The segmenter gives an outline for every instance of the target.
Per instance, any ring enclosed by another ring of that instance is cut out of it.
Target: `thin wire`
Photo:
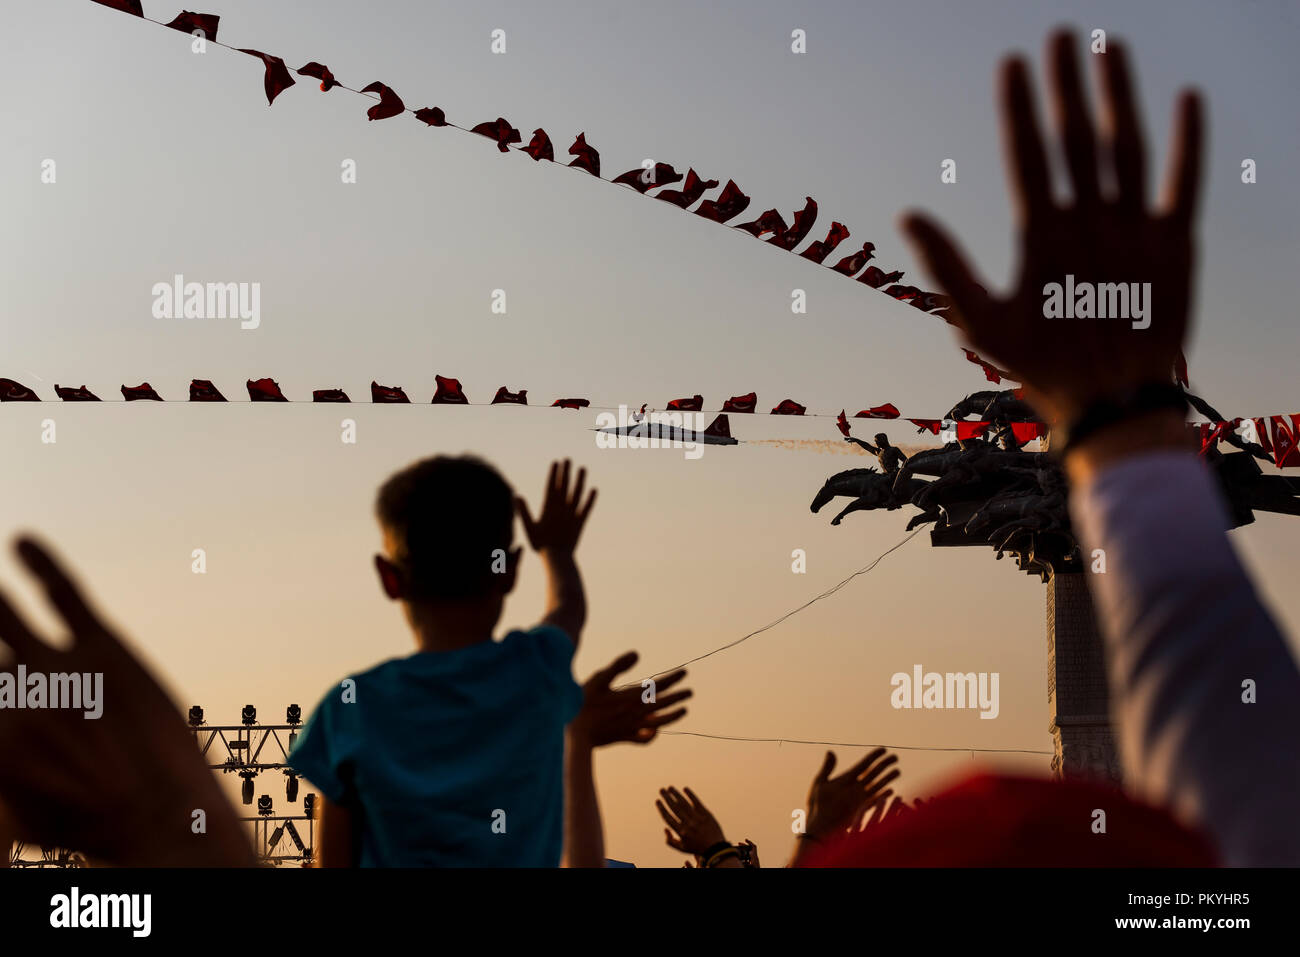
[[[575,172],[582,173],[593,178],[616,187],[626,185],[617,183],[610,179],[592,173],[582,168],[565,164],[552,160],[552,165],[572,170]],[[342,83],[335,79],[333,84],[338,87],[365,98],[374,102],[380,102],[382,98],[361,91],[350,87]],[[205,42],[209,42],[217,46],[222,47],[233,52],[239,52],[243,53],[243,50],[217,40],[205,38]],[[464,133],[472,135],[482,135],[475,133],[471,130],[450,122],[445,122],[445,127],[458,130]],[[167,24],[146,16],[141,16],[140,18],[164,28],[173,29]],[[852,280],[857,281],[851,274],[842,273],[823,263],[816,263],[820,266],[838,274],[843,275]],[[718,224],[735,231],[751,235],[747,230],[743,230],[736,226],[720,222]],[[417,111],[404,106],[403,113],[409,113],[414,115]],[[762,241],[763,245],[770,246],[780,249],[771,243],[766,241]],[[525,152],[524,148],[521,146],[515,149],[516,152]],[[629,186],[628,189],[634,192],[640,192]],[[188,31],[174,31],[189,35]],[[290,71],[301,76],[296,69]],[[286,71],[290,69],[285,62]],[[644,196],[649,195],[646,193],[640,193]],[[784,250],[782,251],[793,252],[793,250]],[[685,207],[678,207],[688,211]],[[925,313],[928,315],[935,315],[932,313]],[[867,287],[875,289],[876,287],[869,286]],[[650,190],[656,187],[650,186]],[[648,197],[654,199],[659,197]],[[869,284],[862,283],[864,286]],[[800,258],[806,258],[801,255]],[[279,58],[283,62],[283,58]]]
[[[285,405],[290,404],[327,406],[332,405],[400,405],[423,406],[445,405],[456,406],[543,409],[555,409],[560,407],[554,405],[528,404],[524,405],[508,402],[476,402],[454,403],[412,402],[368,402],[364,400],[343,402],[321,401],[302,399],[266,400],[256,401],[248,399],[225,399],[224,405],[247,404]],[[718,414],[763,416],[783,414],[758,412],[744,413],[716,409],[712,410],[676,410],[686,414],[693,412],[702,415],[714,415]],[[616,411],[623,409],[638,411],[634,404],[617,405],[588,405],[579,410],[604,411]],[[111,404],[141,403],[146,404],[161,400],[141,399],[129,400],[115,398],[96,400],[61,400],[67,402],[94,401]],[[825,413],[805,412],[797,415],[781,416],[792,418],[838,418],[839,413]],[[161,399],[172,404],[184,403],[201,404],[223,404],[223,400]],[[893,419],[873,418],[866,420],[883,424],[910,421],[906,416]],[[674,414],[669,410],[648,408],[646,414]],[[940,418],[926,421],[942,421]],[[923,431],[929,431],[923,427],[918,427]]]
[[[898,543],[883,553],[868,565],[852,574],[831,588],[765,626],[727,644],[690,660],[682,664],[651,676],[657,677],[711,656],[738,645],[776,626],[815,603],[834,594],[855,578],[872,570],[880,561],[915,537],[923,529],[917,529]],[[864,745],[828,742],[820,742],[775,738],[768,739],[758,738],[745,738],[689,732],[663,732],[663,733],[729,740],[759,742],[776,742],[781,743],[826,745],[852,747],[870,747],[873,745]],[[1019,753],[1051,754],[1045,751],[1017,751],[1010,749],[929,748],[894,746],[896,750],[971,751],[999,751]],[[336,80],[335,85],[355,94],[377,101],[379,98],[363,93]],[[240,49],[213,39],[205,41],[235,52],[244,52]],[[472,131],[453,123],[447,122],[447,127],[474,135]],[[589,171],[563,163],[563,167],[592,176]],[[166,24],[148,17],[140,17],[164,28],[172,29]],[[808,417],[835,417],[835,414],[814,413],[810,414],[804,413]],[[597,175],[592,178],[617,186],[613,181]],[[736,231],[747,232],[738,227],[723,223],[719,224]],[[601,407],[592,407],[587,407],[611,411],[618,407],[605,406]],[[415,111],[409,108],[404,108],[403,112],[414,115]],[[305,400],[290,400],[297,403],[306,404]],[[533,408],[553,408],[553,406],[537,406]],[[489,405],[493,403],[474,403],[478,405]],[[552,165],[560,165],[552,160]],[[847,274],[838,273],[852,279]],[[763,243],[770,246],[774,244]],[[831,269],[834,273],[839,271]],[[522,151],[520,147],[517,152]]]
[[[769,738],[723,735],[684,731],[662,731],[658,733],[740,742],[794,744],[852,748],[872,748],[883,747],[891,750],[906,751],[958,752],[983,753],[1009,753],[1043,755],[1053,755],[1053,751],[1027,749],[907,746],[887,744],[826,741],[782,738]]]
[[[866,566],[856,571],[832,587],[766,625],[735,640],[680,664],[649,676],[652,679],[677,670],[731,648],[775,627],[815,603],[836,593],[854,579],[874,569],[884,558],[910,541],[924,529],[918,528],[880,555]],[[633,682],[621,687],[630,687],[637,682]]]

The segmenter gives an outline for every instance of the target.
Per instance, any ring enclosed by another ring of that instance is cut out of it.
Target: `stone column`
[[[1047,585],[1046,618],[1048,650],[1048,681],[1049,727],[1054,739],[1053,771],[1058,777],[1088,776],[1120,783],[1121,775],[1114,734],[1109,721],[1109,699],[1102,642],[1084,572],[1053,573]]]

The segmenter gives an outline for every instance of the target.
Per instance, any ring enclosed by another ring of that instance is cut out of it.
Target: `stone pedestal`
[[[1115,738],[1109,719],[1109,699],[1102,642],[1088,588],[1086,572],[1053,573],[1047,584],[1046,618],[1048,649],[1048,683],[1049,727],[1054,739],[1053,771],[1059,777],[1087,776],[1119,783],[1121,778]]]

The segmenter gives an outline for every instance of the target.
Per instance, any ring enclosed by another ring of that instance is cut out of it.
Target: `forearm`
[[[547,571],[548,585],[547,607],[543,620],[555,625],[568,633],[576,645],[585,622],[586,614],[585,594],[580,573],[572,551],[559,552],[546,552],[541,555]]]
[[[123,840],[120,850],[112,851],[105,858],[111,866],[134,867],[251,867],[257,864],[247,833],[229,802],[213,782],[211,787],[194,788],[156,805],[138,821],[118,821],[115,826]],[[202,811],[203,830],[195,832],[196,811]]]
[[[581,733],[570,732],[566,745],[565,819],[564,838],[564,867],[603,867],[605,862],[603,829],[594,777],[594,750]]]
[[[791,859],[787,866],[792,868],[804,866],[808,858],[812,856],[822,844],[821,839],[806,833],[798,835]]]
[[[319,794],[317,802],[314,857],[313,866],[319,869],[350,868],[356,865],[353,827],[351,812]]]
[[[1145,447],[1137,427],[1109,429],[1066,461],[1072,483],[1071,512],[1087,561],[1096,549],[1104,550],[1105,572],[1089,579],[1106,644],[1113,712],[1127,783],[1146,799],[1178,808],[1213,835],[1227,865],[1300,864],[1300,830],[1293,813],[1300,800],[1300,756],[1286,738],[1300,723],[1300,671],[1226,538],[1227,515],[1210,472],[1178,439],[1168,416],[1149,422]],[[1257,687],[1258,697],[1246,695],[1246,687]]]

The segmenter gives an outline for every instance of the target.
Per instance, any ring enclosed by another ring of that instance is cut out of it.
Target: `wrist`
[[[734,846],[724,839],[715,843],[699,854],[703,862],[703,867],[707,868],[716,867],[723,861],[733,856],[739,859],[739,853]]]
[[[596,746],[589,728],[575,720],[569,725],[567,734],[570,753],[580,755],[594,751]]]
[[[1066,450],[1064,464],[1070,483],[1081,486],[1106,468],[1126,458],[1147,452],[1163,450],[1195,451],[1182,414],[1171,408],[1144,413],[1100,429]]]

